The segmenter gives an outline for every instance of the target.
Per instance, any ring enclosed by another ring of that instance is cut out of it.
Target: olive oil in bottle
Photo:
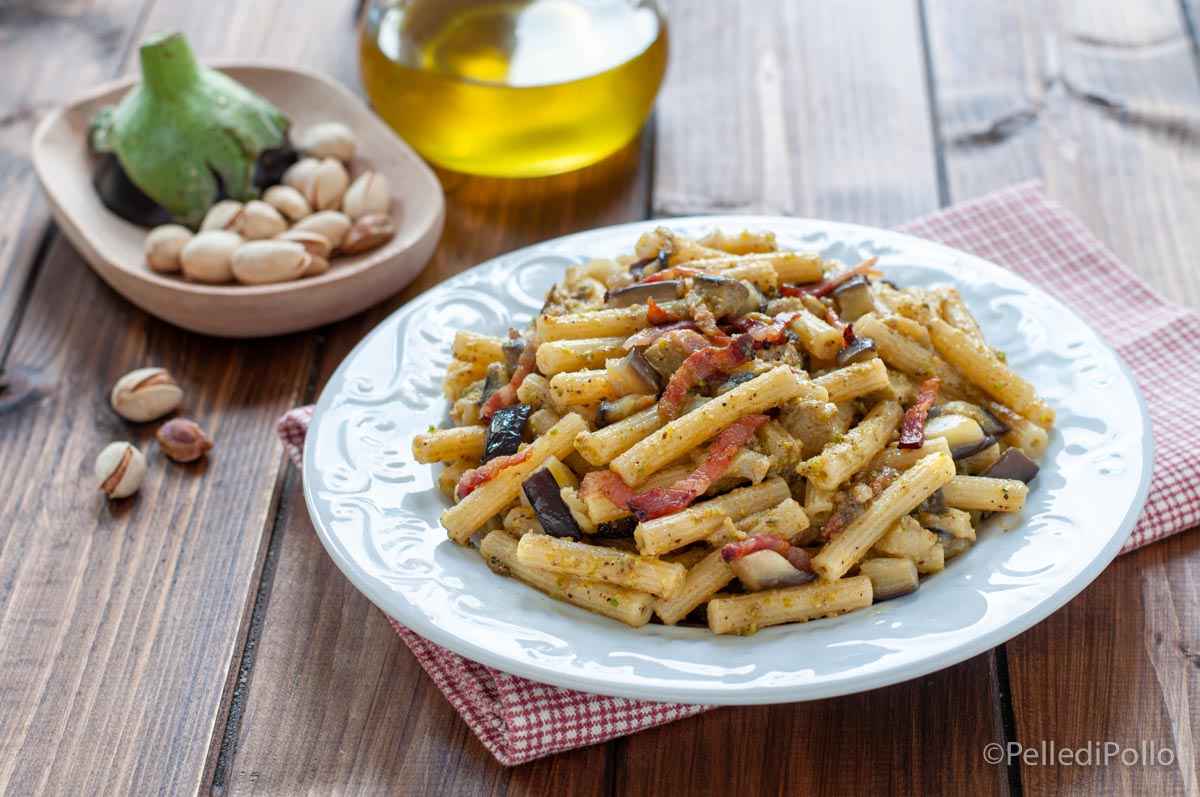
[[[665,71],[667,52],[665,23],[651,0],[374,0],[361,32],[360,61],[363,83],[377,113],[420,153],[434,164],[465,173],[512,177],[541,176],[569,171],[596,162],[619,149],[634,137],[649,112]]]

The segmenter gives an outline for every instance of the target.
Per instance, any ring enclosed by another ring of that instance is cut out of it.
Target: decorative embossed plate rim
[[[633,223],[567,236],[502,256],[459,275],[408,303],[375,328],[342,363],[320,396],[307,439],[303,472],[306,501],[319,536],[337,565],[372,602],[419,634],[457,653],[505,671],[554,685],[631,698],[715,704],[775,703],[829,697],[897,683],[955,664],[1004,642],[1048,616],[1090,583],[1115,556],[1137,520],[1149,487],[1153,449],[1146,405],[1128,370],[1108,345],[1075,314],[1013,273],[963,252],[890,231],[830,222],[779,217],[713,216]],[[436,521],[446,502],[434,485],[435,469],[411,462],[411,436],[447,417],[439,386],[455,328],[469,328],[496,334],[527,324],[565,265],[628,251],[639,234],[661,223],[697,235],[711,229],[775,229],[782,243],[851,261],[871,255],[900,284],[955,284],[989,338],[1057,410],[1059,421],[1023,513],[987,521],[974,548],[925,581],[918,592],[871,609],[806,624],[768,628],[751,637],[715,637],[703,629],[651,625],[636,630],[543,595],[516,581],[491,574],[475,552],[450,543]]]

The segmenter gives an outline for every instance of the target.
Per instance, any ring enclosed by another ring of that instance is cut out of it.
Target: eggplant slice
[[[604,301],[611,307],[618,308],[647,303],[650,298],[658,303],[676,300],[679,295],[681,284],[679,280],[664,280],[656,282],[629,286],[608,291]]]
[[[525,429],[533,407],[527,404],[518,404],[497,409],[491,418],[485,439],[485,447],[482,461],[486,462],[498,456],[506,456],[516,454],[523,439]]]
[[[523,490],[544,530],[551,536],[579,540],[582,535],[581,529],[561,495],[561,488],[551,471],[547,467],[542,467],[526,478],[522,485]]]
[[[1039,466],[1018,448],[1009,448],[1001,455],[1000,459],[987,468],[981,475],[986,477],[1018,480],[1028,484],[1039,473]]]

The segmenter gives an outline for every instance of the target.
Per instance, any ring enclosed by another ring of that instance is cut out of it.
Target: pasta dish
[[[640,237],[630,255],[569,267],[529,330],[511,330],[507,337],[459,330],[443,385],[454,427],[416,435],[412,448],[419,463],[445,463],[437,483],[453,503],[440,519],[452,541],[477,547],[491,570],[628,625],[704,623],[716,634],[750,634],[762,627],[840,614],[906,595],[971,547],[984,516],[1021,511],[1055,417],[1052,409],[988,342],[955,289],[900,287],[887,279],[874,258],[852,266],[779,246],[772,232],[713,233],[695,240],[661,227]]]

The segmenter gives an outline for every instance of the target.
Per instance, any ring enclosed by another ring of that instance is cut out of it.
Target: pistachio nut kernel
[[[331,241],[320,233],[308,230],[292,229],[274,236],[276,240],[295,242],[301,244],[309,254],[317,257],[328,258],[333,249]]]
[[[277,283],[297,279],[307,268],[311,258],[302,245],[294,242],[275,240],[251,241],[238,248],[233,257],[232,269],[235,278],[241,283],[251,285]]]
[[[292,227],[292,231],[311,231],[322,235],[329,241],[335,250],[339,248],[353,222],[346,214],[336,211],[321,211],[313,214],[303,219]]]
[[[222,230],[208,230],[195,235],[182,249],[180,255],[180,262],[183,275],[197,282],[215,284],[230,282],[233,277],[231,266],[234,251],[243,243],[242,237],[236,233]]]
[[[306,197],[314,210],[332,210],[338,208],[349,184],[349,176],[343,164],[334,158],[328,157],[322,160],[316,169],[310,182]]]
[[[330,267],[330,261],[325,257],[313,254],[311,255],[309,264],[301,275],[302,278],[318,276],[328,271]]]
[[[185,227],[175,224],[166,224],[153,228],[147,235],[144,242],[144,251],[147,262],[151,269],[160,273],[171,273],[181,271],[180,254],[183,248],[193,237],[193,233]]]
[[[176,462],[185,463],[192,462],[204,456],[213,446],[213,441],[202,430],[196,422],[185,418],[175,418],[166,422],[156,433],[156,438],[165,455]]]
[[[316,170],[320,163],[320,159],[312,157],[307,157],[299,160],[286,170],[281,179],[283,185],[292,188],[300,193],[303,197],[307,197],[312,180]]]
[[[130,442],[113,442],[103,449],[97,457],[94,467],[95,480],[99,488],[111,499],[117,499],[129,497],[139,489],[145,475],[145,459],[141,452]]]
[[[358,254],[378,247],[391,240],[396,232],[395,223],[391,216],[385,213],[370,213],[356,220],[347,233],[340,249],[347,254]]]
[[[302,193],[297,189],[287,185],[275,185],[268,188],[263,195],[263,200],[272,206],[286,219],[291,222],[296,222],[312,213],[312,209]]]
[[[369,213],[385,213],[389,210],[391,202],[390,187],[386,178],[376,171],[367,171],[354,180],[346,191],[342,203],[342,211],[355,220]]]
[[[135,370],[119,378],[110,393],[110,402],[114,410],[125,419],[138,423],[150,421],[174,411],[182,402],[183,392],[167,369],[152,367]]]
[[[239,232],[243,220],[244,204],[235,200],[225,199],[217,202],[207,211],[199,227],[199,231],[218,230],[224,230],[232,232]]]
[[[347,162],[352,158],[357,144],[356,136],[348,126],[339,122],[324,122],[307,129],[299,138],[299,147],[304,154],[320,158],[334,158],[342,162]]]
[[[288,223],[276,208],[262,200],[252,200],[245,205],[242,225],[240,233],[245,240],[255,240],[269,238],[287,229]]]

